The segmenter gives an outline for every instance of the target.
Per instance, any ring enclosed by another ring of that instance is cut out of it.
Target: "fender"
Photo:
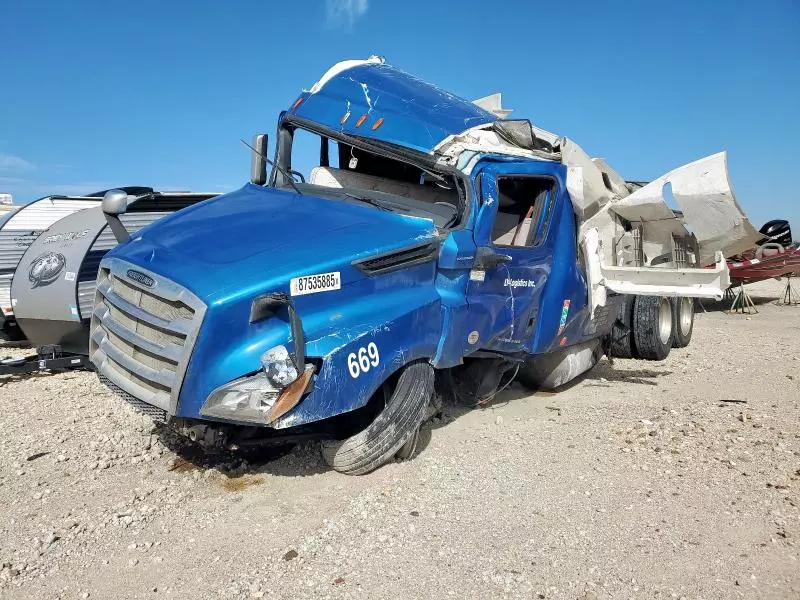
[[[364,406],[384,381],[405,364],[434,356],[441,333],[441,301],[433,284],[436,268],[435,261],[401,270],[365,278],[342,287],[336,303],[314,303],[313,307],[296,304],[306,340],[306,362],[316,364],[317,370],[311,390],[294,409],[273,423],[271,427],[286,428],[335,416]],[[218,316],[212,304],[207,313],[181,391],[175,416],[198,418],[202,403],[214,389],[241,377],[255,373],[260,369],[260,355],[271,347],[289,341],[293,346],[288,319],[273,318],[254,325],[248,322],[250,303],[244,303],[233,311],[230,307]]]

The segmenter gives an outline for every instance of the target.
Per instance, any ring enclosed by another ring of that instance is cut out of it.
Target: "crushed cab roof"
[[[428,153],[446,139],[477,126],[489,124],[498,120],[497,116],[473,103],[387,64],[380,57],[371,57],[366,60],[351,60],[338,63],[329,69],[311,89],[303,93],[292,106],[289,113],[349,134],[400,145]]]

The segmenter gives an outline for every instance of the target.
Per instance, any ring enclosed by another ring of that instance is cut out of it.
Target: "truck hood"
[[[135,234],[130,241],[117,247],[110,255],[133,262],[183,285],[208,302],[220,302],[232,296],[249,295],[288,287],[289,280],[294,277],[340,270],[342,286],[363,276],[351,265],[352,261],[437,238],[437,232],[431,220],[402,215],[365,206],[247,184],[239,190],[198,204],[167,217]]]

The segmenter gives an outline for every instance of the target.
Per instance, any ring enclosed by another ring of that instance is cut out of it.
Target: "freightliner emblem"
[[[127,272],[127,277],[147,287],[153,287],[155,281],[149,276],[141,272],[134,270],[129,269]]]
[[[34,288],[48,285],[55,281],[66,265],[66,259],[62,253],[47,252],[34,259],[30,265],[29,272],[29,279],[33,284]]]

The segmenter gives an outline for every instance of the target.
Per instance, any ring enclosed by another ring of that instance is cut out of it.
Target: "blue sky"
[[[714,152],[727,149],[733,189],[757,227],[770,218],[791,218],[796,239],[800,236],[799,145],[800,133],[800,5],[795,0],[628,2],[477,2],[326,0],[204,2],[179,0],[130,2],[41,0],[0,0],[0,191],[11,191],[19,203],[50,193],[80,193],[121,185],[150,185],[157,188],[226,191],[240,186],[248,177],[249,155],[238,139],[259,132],[273,133],[277,114],[337,60],[381,54],[391,63],[470,100],[500,90],[514,117],[526,117],[542,127],[573,138],[593,156],[602,156],[627,179],[651,179],[674,167]]]

